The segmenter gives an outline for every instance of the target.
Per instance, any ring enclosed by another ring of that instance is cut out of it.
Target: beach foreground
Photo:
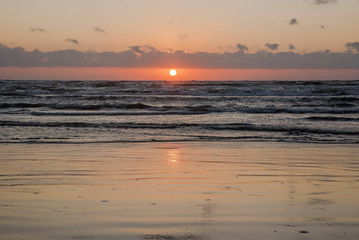
[[[82,144],[0,144],[0,240],[17,239],[129,239],[223,240],[240,239],[357,239],[359,235],[359,149],[357,144],[344,145],[328,144],[208,142],[156,142],[150,143]]]

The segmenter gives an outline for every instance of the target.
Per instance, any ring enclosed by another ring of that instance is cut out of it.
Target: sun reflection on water
[[[176,149],[167,149],[166,156],[167,163],[170,167],[175,168],[179,168],[181,163],[180,160],[180,154],[181,154],[180,150]]]

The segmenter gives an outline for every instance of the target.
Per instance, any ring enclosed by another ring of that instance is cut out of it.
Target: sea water
[[[0,143],[89,143],[175,141],[257,141],[323,143],[359,143],[359,81],[186,81],[180,82],[158,81],[20,81],[0,80]]]

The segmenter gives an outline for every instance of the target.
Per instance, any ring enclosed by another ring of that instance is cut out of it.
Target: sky
[[[180,80],[313,80],[340,79],[359,79],[359,0],[191,0],[0,0],[0,79],[113,80],[163,80],[172,79],[167,73],[172,68],[177,69],[178,74],[173,79]]]

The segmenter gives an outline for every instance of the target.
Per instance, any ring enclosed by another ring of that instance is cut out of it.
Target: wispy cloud
[[[314,0],[314,4],[320,5],[321,4],[335,3],[338,1],[336,0]]]
[[[102,33],[106,33],[106,32],[103,28],[99,27],[94,27],[94,31]]]
[[[289,22],[289,25],[297,25],[298,23],[297,19],[296,18],[292,18]]]
[[[271,50],[278,50],[279,48],[279,44],[275,43],[270,44],[272,43],[266,43],[265,46],[266,47]]]
[[[74,44],[79,45],[79,41],[75,39],[69,38],[64,41],[66,41]]]
[[[92,51],[86,52],[78,51],[73,49],[56,51],[44,52],[37,50],[27,51],[20,47],[10,48],[0,43],[0,67],[16,66],[19,67],[124,67],[134,68],[139,67],[171,67],[176,66],[184,68],[198,68],[217,69],[221,68],[234,69],[359,69],[359,42],[350,42],[346,44],[348,52],[341,52],[319,51],[307,53],[281,52],[275,53],[264,51],[259,51],[255,53],[243,53],[247,49],[245,45],[240,44],[236,47],[241,51],[220,53],[198,52],[188,53],[180,50],[172,52],[166,51],[162,51],[150,46],[131,46],[129,50],[118,52],[96,52]]]
[[[30,28],[30,31],[33,32],[47,32],[47,30],[43,28],[35,27]]]

